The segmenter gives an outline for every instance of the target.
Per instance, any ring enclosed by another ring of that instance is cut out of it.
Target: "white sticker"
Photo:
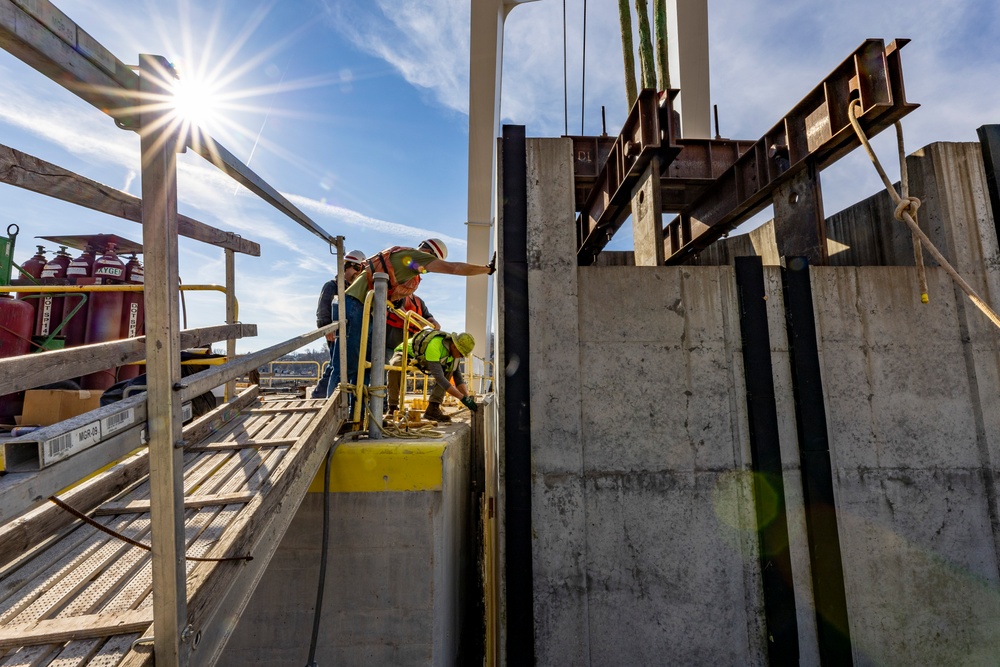
[[[54,438],[50,439],[43,442],[43,464],[47,465],[76,453],[95,444],[101,440],[101,421],[96,421]]]
[[[105,435],[109,435],[125,428],[135,423],[135,413],[133,407],[105,418],[101,422],[102,431]]]
[[[193,418],[193,408],[191,402],[187,402],[182,405],[182,422],[186,422]]]

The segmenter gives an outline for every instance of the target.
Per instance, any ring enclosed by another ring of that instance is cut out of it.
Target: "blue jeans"
[[[335,347],[335,341],[326,340],[330,357],[330,360],[318,381],[316,386],[311,394],[311,398],[315,399],[326,398],[328,393],[328,384],[332,375],[333,363],[333,355]]]
[[[364,307],[362,302],[347,294],[345,301],[346,340],[347,362],[347,383],[355,386],[357,379],[357,367],[360,350],[360,342]],[[340,374],[340,357],[339,352],[340,338],[338,334],[331,352],[332,357],[330,365],[332,377],[328,383],[327,392],[328,397],[332,394],[339,382]],[[371,335],[367,340],[366,360],[370,358],[371,344]],[[332,308],[332,316],[335,320],[340,315],[335,304]],[[364,379],[366,385],[369,380],[369,374],[367,370]]]

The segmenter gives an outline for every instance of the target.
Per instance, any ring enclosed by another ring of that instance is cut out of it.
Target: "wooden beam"
[[[143,610],[131,610],[115,614],[94,614],[41,620],[34,623],[0,627],[0,649],[5,649],[51,644],[62,644],[69,641],[107,637],[144,631],[153,621],[150,609]]]
[[[184,498],[184,509],[196,509],[215,506],[222,506],[230,504],[244,504],[250,502],[256,494],[246,493],[230,493],[226,494],[208,494]],[[102,505],[93,511],[93,516],[108,516],[124,514],[137,514],[150,512],[151,504],[149,500],[137,500],[129,502],[110,502]]]
[[[29,389],[111,367],[139,361],[145,358],[145,336],[134,338],[80,346],[66,349],[0,359],[0,395]],[[185,330],[181,332],[180,346],[185,349],[197,347],[229,338],[243,338],[257,335],[257,324],[232,324]]]
[[[32,0],[33,16],[10,0],[0,0],[0,46],[24,62],[115,119],[116,124],[123,129],[139,130],[138,116],[142,108],[139,102],[140,83],[137,75],[47,0]],[[186,143],[190,148],[293,220],[322,239],[331,243],[340,238],[326,232],[218,142],[203,133],[196,137],[188,137]],[[163,82],[171,68],[165,59],[151,75]],[[157,95],[170,95],[161,84]]]
[[[212,443],[185,447],[187,451],[235,451],[252,448],[262,448],[284,447],[293,445],[297,439],[263,439],[261,440],[250,440],[242,442],[234,442]]]
[[[34,16],[10,0],[0,0],[0,46],[24,62],[121,123],[129,117],[136,105],[139,77],[55,7],[47,0],[33,0]]]
[[[180,356],[178,290],[177,197],[177,151],[182,147],[177,128],[171,128],[164,111],[147,109],[141,115],[140,141],[142,156],[143,239],[147,288],[145,294],[147,393],[150,471],[152,566],[154,596],[155,656],[158,665],[178,665],[183,630],[186,625],[185,549],[183,511],[183,449],[177,446],[182,439],[182,399],[173,388],[180,380]],[[157,75],[170,66],[162,57],[140,53],[140,93],[154,97],[169,94]]]
[[[320,410],[325,406],[322,405],[317,405],[313,406],[302,406],[282,408],[256,408],[249,411],[252,414],[286,414],[295,413],[316,412]]]
[[[99,183],[41,159],[0,144],[0,182],[18,187],[141,224],[141,199],[106,185]],[[178,234],[232,251],[260,257],[260,245],[231,232],[223,231],[186,216],[178,215]]]
[[[5,475],[0,486],[0,493],[4,499],[0,520],[11,520],[0,528],[0,568],[5,566],[27,552],[33,547],[76,521],[74,517],[51,503],[46,503],[26,515],[17,516],[30,505],[22,493],[18,503],[11,503],[12,497],[23,484],[8,485],[8,480],[15,476],[25,480],[29,475]],[[148,474],[148,460],[144,449],[122,461],[116,466],[60,495],[66,503],[87,513],[99,503],[125,490]],[[63,464],[63,468],[72,468],[71,475],[78,480],[81,471],[75,458],[72,464]],[[34,502],[45,502],[43,497]],[[37,478],[32,485],[38,487]]]
[[[187,376],[180,381],[180,397],[182,401],[187,401],[232,379],[243,375],[276,358],[300,348],[330,331],[335,331],[339,325],[338,321],[328,325],[251,354],[240,357],[235,361]]]

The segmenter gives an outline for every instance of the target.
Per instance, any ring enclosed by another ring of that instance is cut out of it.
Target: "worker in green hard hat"
[[[473,413],[478,409],[474,399],[470,394],[458,366],[462,359],[472,353],[476,342],[470,333],[450,333],[427,328],[418,332],[409,339],[409,362],[433,377],[435,385],[428,400],[428,406],[424,413],[425,419],[441,422],[450,422],[452,418],[441,411],[441,403],[447,393],[457,398]],[[390,370],[388,385],[388,401],[390,413],[398,409],[400,393],[401,370]],[[403,355],[403,343],[397,347],[389,366],[401,367]]]

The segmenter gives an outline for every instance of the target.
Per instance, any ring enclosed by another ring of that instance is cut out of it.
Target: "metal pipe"
[[[376,387],[383,387],[385,383],[385,338],[386,320],[385,313],[389,278],[387,274],[379,272],[374,274],[373,336],[371,360],[372,374],[379,373],[378,381],[372,378],[371,386]],[[370,406],[369,439],[381,439],[381,431],[385,390],[370,391]]]

